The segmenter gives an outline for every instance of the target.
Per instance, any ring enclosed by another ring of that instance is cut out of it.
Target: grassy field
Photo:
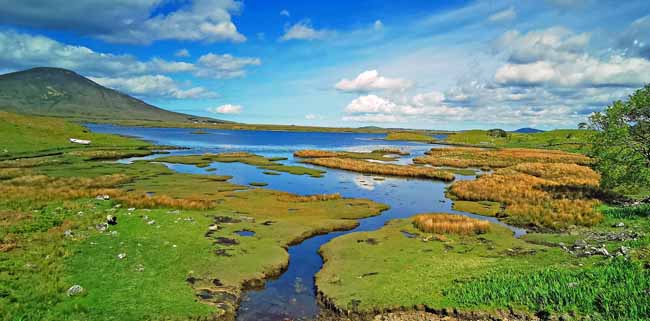
[[[530,234],[521,239],[513,238],[511,232],[497,225],[492,225],[488,233],[467,235],[452,233],[435,234],[424,232],[415,225],[411,219],[395,220],[375,232],[347,234],[325,245],[320,251],[327,262],[317,276],[318,289],[327,302],[343,310],[364,314],[384,310],[398,310],[402,307],[424,306],[434,310],[454,308],[462,312],[481,311],[508,314],[511,309],[524,313],[578,319],[589,317],[593,320],[650,320],[649,297],[645,294],[650,284],[650,271],[642,265],[650,260],[650,224],[647,219],[636,216],[621,220],[608,213],[635,211],[609,208],[603,210],[606,216],[603,222],[591,228],[577,227],[569,233]],[[599,255],[577,255],[561,249],[575,242],[606,248],[613,254],[622,246],[628,249],[627,261],[623,256],[610,258]],[[613,227],[622,222],[626,227]]]
[[[200,320],[233,314],[242,289],[261,284],[264,278],[277,274],[289,263],[286,247],[315,234],[354,227],[358,218],[376,215],[387,207],[367,200],[349,199],[331,195],[299,196],[258,188],[251,189],[229,183],[227,176],[176,174],[163,165],[140,161],[129,165],[95,160],[143,144],[137,141],[108,135],[102,135],[116,150],[104,150],[98,154],[63,149],[64,143],[54,140],[30,149],[30,153],[39,154],[42,148],[64,150],[59,155],[0,161],[0,300],[1,320]],[[80,127],[49,119],[42,119],[62,126],[61,136],[75,135]],[[117,216],[117,225],[102,225],[108,215]],[[68,290],[74,285],[82,286],[81,294],[68,295]],[[241,230],[255,231],[254,237],[244,237],[234,233]],[[2,135],[0,143],[10,145],[9,135]],[[38,119],[24,119],[28,127]],[[17,128],[28,136],[26,129]]]
[[[303,159],[302,162],[314,165],[322,166],[326,167],[353,171],[362,173],[410,177],[428,178],[446,181],[450,181],[454,180],[454,176],[451,172],[427,167],[407,165],[384,164],[371,162],[363,160],[355,159],[330,157],[324,158],[311,158]]]
[[[396,159],[395,155],[402,156],[409,155],[408,152],[398,149],[382,149],[369,152],[360,152],[338,151],[312,150],[299,150],[294,153],[294,157],[307,158],[327,158],[332,157],[341,158],[373,160],[388,161],[395,161]]]
[[[148,147],[148,143],[118,136],[92,133],[79,125],[55,118],[26,116],[0,111],[0,132],[2,136],[0,140],[0,159],[60,153],[66,151],[84,151],[100,149],[140,149]],[[93,141],[89,146],[80,145],[69,142],[69,137]]]
[[[472,130],[453,133],[443,140],[443,143],[474,146],[490,147],[530,148],[558,149],[573,152],[584,152],[588,149],[592,132],[587,130],[558,129],[539,133],[508,133],[507,137],[496,137],[488,135],[488,131],[484,130]]]

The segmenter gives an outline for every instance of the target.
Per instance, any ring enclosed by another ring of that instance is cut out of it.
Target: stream
[[[230,181],[236,184],[247,185],[251,182],[264,182],[269,184],[265,188],[278,190],[302,195],[340,193],[347,198],[365,198],[389,205],[390,209],[380,215],[359,220],[359,226],[352,230],[335,232],[310,238],[289,248],[290,261],[287,271],[277,278],[267,281],[264,289],[247,291],[242,298],[238,312],[237,321],[247,321],[308,320],[316,316],[320,308],[316,295],[314,276],[321,268],[323,263],[318,251],[321,246],[336,237],[354,232],[378,230],[389,220],[409,217],[419,213],[430,212],[453,213],[483,219],[510,228],[517,237],[525,234],[525,230],[504,224],[496,219],[453,210],[451,201],[445,195],[445,189],[450,183],[432,180],[360,174],[354,172],[331,169],[321,178],[288,174],[272,175],[263,174],[264,170],[240,163],[214,163],[206,168],[180,164],[165,164],[177,172],[211,175],[229,175],[233,177]],[[384,134],[291,132],[267,131],[206,130],[207,134],[191,134],[194,129],[182,128],[149,128],[127,127],[99,124],[87,124],[88,128],[95,132],[119,134],[137,137],[162,145],[180,146],[190,148],[186,150],[171,151],[171,155],[186,155],[238,151],[245,151],[269,157],[287,157],[282,163],[289,165],[313,166],[299,163],[293,156],[293,152],[303,149],[366,151],[382,148],[398,148],[409,151],[412,155],[399,157],[397,164],[410,164],[413,157],[420,156],[426,151],[444,145],[424,144],[420,143],[382,140]],[[473,180],[475,176],[456,175],[456,180]],[[152,155],[143,158],[153,159],[162,155]],[[121,160],[128,163],[134,159]],[[208,171],[213,167],[217,171]]]

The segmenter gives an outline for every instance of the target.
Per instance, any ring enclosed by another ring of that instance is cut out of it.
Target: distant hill
[[[537,133],[544,132],[544,130],[537,129],[533,128],[521,128],[514,131],[512,132],[521,133]]]
[[[34,115],[51,116],[95,120],[140,120],[178,122],[189,122],[224,123],[225,121],[173,112],[159,108],[127,95],[100,85],[72,71],[59,68],[40,67],[32,69],[0,75],[0,111],[6,111]]]

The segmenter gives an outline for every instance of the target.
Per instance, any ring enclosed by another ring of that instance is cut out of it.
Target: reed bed
[[[450,192],[461,200],[472,201],[493,201],[505,204],[504,214],[510,218],[515,224],[561,229],[571,225],[582,225],[589,226],[599,223],[602,219],[602,215],[595,209],[599,201],[591,197],[599,182],[599,175],[589,168],[573,164],[555,164],[525,163],[498,170],[491,174],[482,176],[473,181],[463,181],[457,182],[450,187]]]
[[[303,162],[315,165],[370,174],[386,175],[410,177],[431,178],[446,181],[453,181],[454,177],[453,173],[432,168],[406,165],[382,164],[353,159],[331,157],[329,158],[311,158],[303,160]]]
[[[588,165],[593,162],[590,158],[581,154],[577,154],[554,150],[524,149],[519,148],[505,149],[485,149],[469,147],[454,147],[450,148],[434,148],[427,152],[426,155],[414,158],[414,163],[427,164],[434,166],[442,166],[463,168],[472,167],[476,167],[503,168],[523,163],[560,163],[584,165]]]
[[[487,221],[470,218],[465,216],[449,214],[435,214],[424,214],[418,215],[413,218],[413,224],[420,230],[427,233],[450,234],[470,235],[487,233],[490,229],[490,223]]]
[[[340,193],[334,193],[332,194],[318,194],[302,196],[293,194],[284,194],[280,195],[277,199],[284,202],[293,202],[297,203],[306,202],[325,201],[336,200],[343,198]]]
[[[294,152],[294,157],[307,158],[316,158],[337,157],[343,157],[345,153],[341,152],[330,151],[320,150],[301,150]]]
[[[406,151],[396,148],[383,148],[381,149],[373,150],[372,153],[388,154],[392,154],[404,156],[410,155],[410,153]]]

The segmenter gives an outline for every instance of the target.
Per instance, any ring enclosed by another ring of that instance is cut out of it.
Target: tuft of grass
[[[386,161],[391,161],[395,160],[395,157],[390,155],[407,155],[410,153],[395,149],[379,149],[371,152],[359,152],[337,151],[315,150],[301,150],[294,152],[294,157],[307,158],[330,158],[328,157],[337,158],[362,159],[368,159]]]
[[[268,185],[268,183],[264,182],[250,182],[249,184],[250,186],[263,187]]]
[[[370,174],[388,175],[397,176],[414,177],[438,179],[445,181],[453,181],[454,177],[453,173],[433,168],[407,165],[381,164],[361,160],[332,157],[327,158],[313,158],[302,160],[306,163],[331,168],[341,169]]]
[[[470,218],[465,216],[449,214],[435,213],[430,214],[422,214],[418,215],[413,218],[413,224],[420,230],[428,233],[447,234],[451,233],[464,235],[483,234],[490,230],[490,223],[487,221]]]
[[[516,272],[506,273],[500,272],[463,282],[445,292],[447,296],[464,307],[489,307],[522,306],[532,311],[540,311],[560,313],[565,312],[572,312],[582,315],[589,315],[601,320],[646,320],[650,318],[650,296],[647,291],[650,287],[650,270],[642,268],[639,263],[620,258],[589,269],[553,268],[531,273]]]
[[[497,202],[483,201],[464,201],[454,200],[452,209],[459,211],[477,214],[485,216],[498,216],[501,210],[501,204]]]

